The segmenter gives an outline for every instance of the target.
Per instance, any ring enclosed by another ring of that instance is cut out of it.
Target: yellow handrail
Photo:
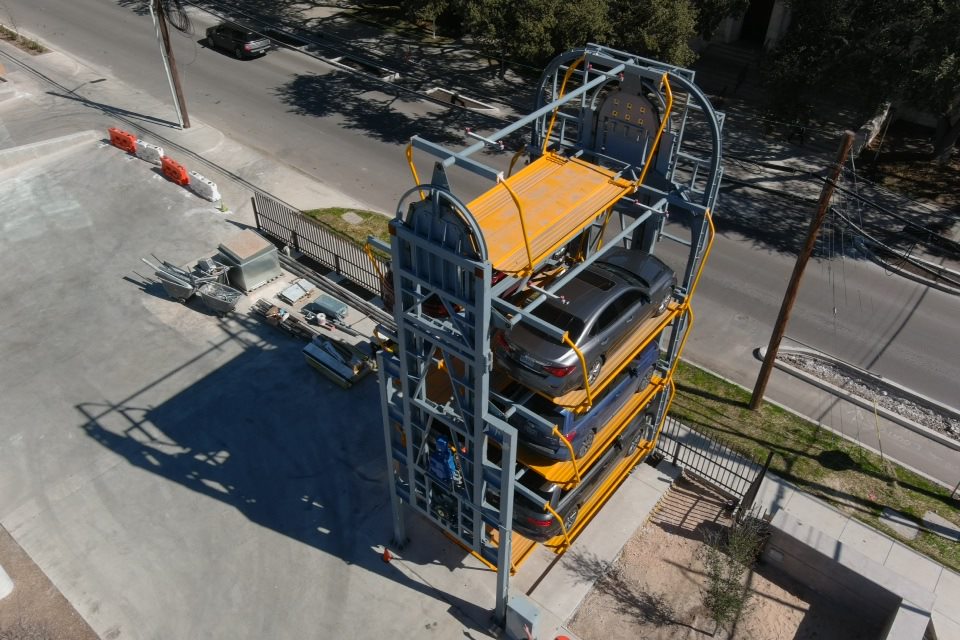
[[[667,378],[672,382],[672,377],[678,365],[684,348],[690,334],[690,327],[692,326],[694,319],[694,314],[691,307],[687,306],[683,311],[689,315],[689,321],[685,332],[675,356],[674,361],[668,373]]]
[[[655,152],[658,146],[668,121],[673,105],[673,94],[668,79],[668,74],[664,73],[662,77],[662,83],[664,84],[667,98],[666,110],[663,116],[654,141],[644,165],[639,178],[636,183],[637,188],[642,185],[648,171]]]
[[[575,60],[567,70],[562,81],[559,93],[556,100],[561,99],[565,92],[566,84],[576,68],[585,61],[585,56]],[[559,106],[553,110],[550,123],[544,137],[542,152],[545,153],[549,144],[550,136],[555,123]]]
[[[585,359],[581,351],[572,341],[569,337],[568,333],[565,332],[563,338],[563,342],[573,349],[578,358],[583,372],[584,386],[587,398],[588,406],[592,406],[593,402],[593,397],[588,378],[588,373]]]
[[[556,425],[554,425],[552,434],[560,440],[566,447],[570,455],[570,459],[573,464],[575,476],[578,485],[581,481],[581,475],[579,471],[579,467],[575,453],[571,443],[563,436]]]
[[[663,414],[659,423],[653,439],[651,442],[651,449],[655,448],[668,412],[674,398],[676,388],[672,378],[669,383],[670,387],[670,392]]]
[[[568,531],[566,525],[564,521],[555,510],[555,509],[551,507],[549,503],[544,503],[544,507],[560,524],[565,546],[568,548],[571,544],[569,537]]]
[[[379,278],[383,281],[385,281],[385,279],[378,262],[375,258],[372,248],[369,242],[365,242],[363,246],[364,251],[371,262]]]
[[[405,152],[406,158],[416,186],[420,186],[421,184],[413,159],[413,144],[412,142],[408,144]],[[421,200],[425,200],[426,196],[423,190],[419,190]]]
[[[512,174],[513,169],[516,163],[519,159],[525,152],[525,148],[521,147],[512,157],[510,163],[507,174],[509,178]]]
[[[711,251],[715,236],[715,227],[712,221],[712,215],[708,209],[705,213],[705,218],[708,224],[709,238],[695,278],[690,290],[687,295],[683,306],[689,306],[691,300],[696,289],[703,271],[704,266]]]
[[[526,252],[528,259],[528,273],[532,274],[534,270],[532,252],[526,227],[522,206],[518,197],[505,180],[500,180],[500,184],[503,185],[517,208]]]
[[[603,236],[607,225],[612,215],[613,208],[611,206],[607,211],[605,217],[598,235],[598,240],[596,249],[597,253],[602,248],[603,244]]]

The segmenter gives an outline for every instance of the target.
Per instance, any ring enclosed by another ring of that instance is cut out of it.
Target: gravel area
[[[857,377],[853,371],[809,354],[780,353],[778,359],[862,398],[868,401],[876,401],[877,405],[916,423],[954,439],[960,441],[960,420],[952,415],[937,411],[914,401],[909,394],[900,393],[895,388],[877,384],[867,378]]]
[[[9,575],[14,584],[14,590],[6,598],[0,599],[0,640],[98,640],[97,635],[27,554],[13,539],[4,528],[0,526],[0,564]]]
[[[759,564],[749,573],[747,585],[750,595],[747,607],[732,629],[714,634],[715,626],[702,602],[702,592],[706,585],[702,558],[704,533],[730,525],[725,509],[726,499],[700,483],[683,478],[675,482],[647,523],[634,534],[614,564],[603,563],[589,553],[570,552],[569,557],[579,572],[597,580],[570,622],[570,629],[584,640],[784,640],[865,640],[877,637],[882,630],[864,622],[856,612],[845,610],[771,566]]]

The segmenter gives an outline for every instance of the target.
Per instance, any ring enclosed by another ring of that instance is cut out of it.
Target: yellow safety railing
[[[674,398],[676,388],[672,379],[671,378],[669,383],[670,387],[670,392],[663,414],[659,423],[653,439],[651,443],[651,450],[655,448],[667,416],[667,414]]]
[[[500,184],[504,187],[517,208],[519,217],[524,244],[528,260],[528,269],[527,273],[532,274],[534,270],[532,253],[522,206],[518,197],[505,180],[499,180]]]
[[[607,210],[605,217],[598,235],[598,239],[596,251],[598,251],[602,248],[603,244],[603,238],[607,224],[612,216],[613,209],[612,207]]]
[[[665,112],[663,116],[655,138],[643,168],[641,174],[636,183],[636,187],[642,185],[652,162],[653,156],[657,149],[663,133],[666,127],[673,105],[673,95],[668,78],[668,74],[664,73],[661,80],[665,88],[666,96],[667,100]]]
[[[418,174],[416,170],[413,158],[413,144],[412,142],[408,144],[405,152],[406,158],[416,186],[420,186],[421,184]],[[423,190],[419,190],[421,200],[427,199]]]
[[[363,246],[364,251],[368,258],[371,262],[378,277],[383,281],[385,281],[384,275],[380,268],[379,262],[375,258],[371,244],[367,241]]]
[[[695,278],[690,290],[687,295],[685,303],[688,307],[690,299],[691,300],[699,282],[705,265],[711,251],[715,236],[715,227],[712,221],[712,215],[709,209],[705,212],[705,218],[708,224],[709,235],[707,245],[705,249]]]
[[[688,305],[681,311],[689,315],[689,323],[677,351],[673,362],[667,375],[667,379],[672,382],[672,377],[678,365],[684,348],[690,334],[689,327],[694,323],[694,314],[691,307]]]
[[[588,405],[592,407],[593,401],[593,396],[590,384],[586,362],[581,350],[577,347],[569,337],[568,333],[565,332],[563,338],[563,343],[566,344],[573,349],[578,358],[583,372],[584,388],[587,398]]]
[[[570,459],[573,464],[574,472],[577,484],[581,482],[581,476],[576,456],[572,445],[561,433],[556,425],[554,425],[552,434],[560,440],[566,447],[570,455]]]
[[[563,97],[567,83],[570,78],[577,67],[585,61],[585,56],[573,62],[567,70],[562,81],[557,100]],[[549,126],[544,137],[542,152],[546,153],[553,127],[554,127],[559,107],[559,106],[553,110]]]
[[[555,509],[551,507],[549,503],[544,503],[544,507],[560,524],[565,546],[568,549],[571,543],[566,525],[564,521],[555,510]]]
[[[521,148],[512,156],[507,173],[507,177],[511,176],[515,165],[519,159],[523,156],[526,150],[523,148]]]

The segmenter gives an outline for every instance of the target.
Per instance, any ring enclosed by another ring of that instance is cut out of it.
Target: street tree
[[[508,61],[514,60],[530,63],[538,63],[554,54],[552,41],[557,21],[557,9],[561,0],[528,0],[518,3],[508,0],[461,0],[460,5],[466,32],[471,35],[479,49],[500,62],[500,78],[505,76]]]
[[[698,35],[705,39],[710,39],[723,20],[728,17],[735,18],[741,17],[746,11],[750,4],[750,0],[695,0],[694,4],[697,14],[696,30]]]
[[[623,50],[633,52],[679,66],[688,66],[697,58],[690,46],[690,42],[697,34],[697,10],[691,0],[666,0],[662,2],[638,3],[628,0],[610,0],[611,11],[612,45]]]
[[[558,5],[556,17],[556,25],[552,39],[553,53],[559,53],[572,49],[583,47],[586,43],[591,42],[603,44],[609,42],[613,27],[610,18],[610,8],[608,0],[569,0]]]
[[[828,98],[853,108],[861,118],[872,114],[881,103],[887,101],[934,115],[939,122],[933,141],[934,158],[944,162],[960,135],[960,30],[956,26],[960,17],[960,3],[940,0],[806,0],[791,4],[792,14],[788,32],[771,56],[764,72],[774,115],[791,120],[803,120],[811,113],[815,99]]]

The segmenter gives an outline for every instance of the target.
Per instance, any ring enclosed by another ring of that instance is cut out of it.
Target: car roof
[[[633,284],[622,278],[617,274],[606,271],[594,265],[590,265],[557,291],[557,295],[566,300],[566,304],[556,299],[547,300],[543,304],[560,309],[572,315],[585,320],[591,317],[600,305],[620,295],[623,290],[633,287]]]

